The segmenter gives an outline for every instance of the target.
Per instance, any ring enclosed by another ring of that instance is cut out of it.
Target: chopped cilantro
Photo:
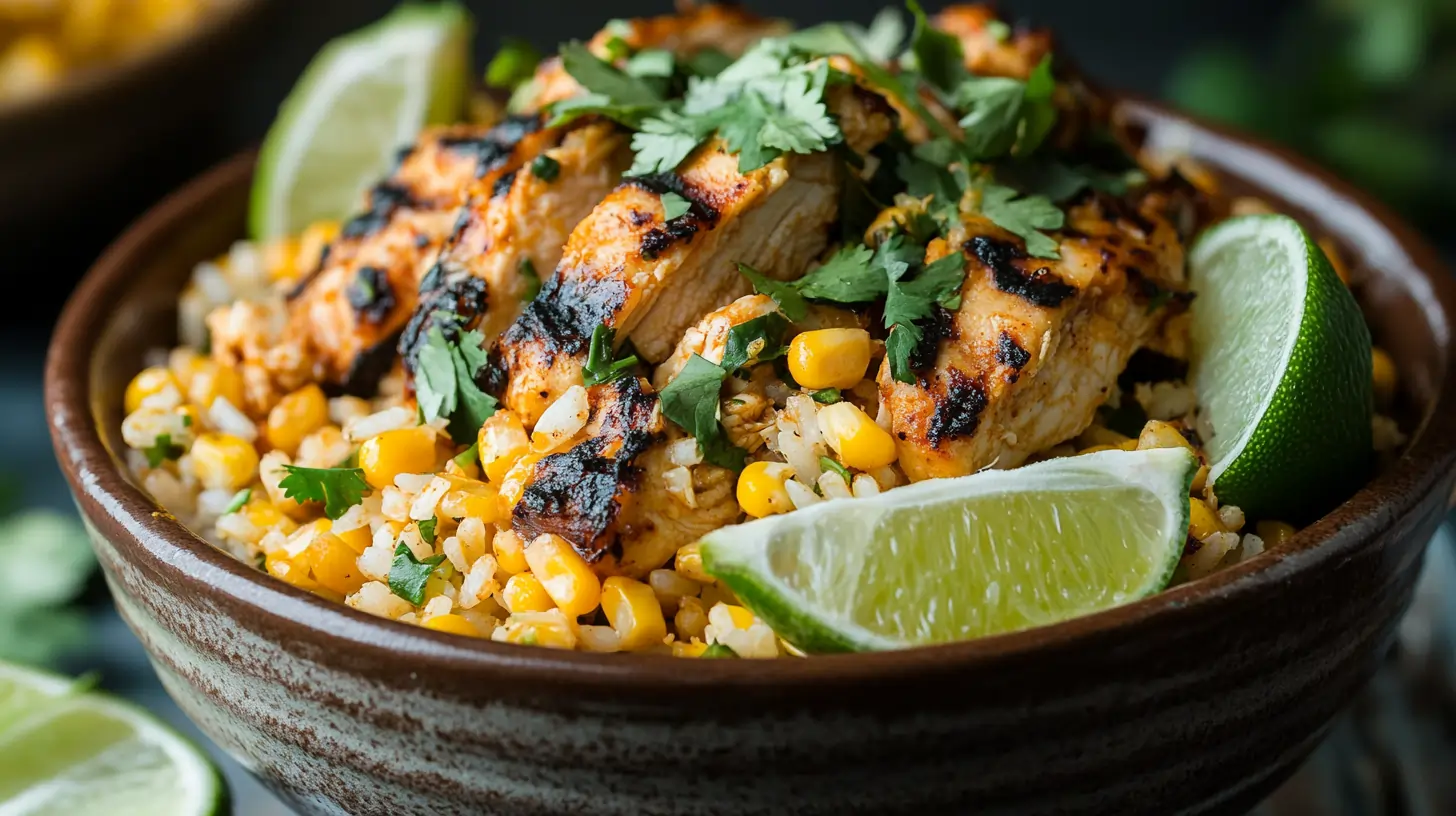
[[[716,76],[729,66],[734,61],[732,57],[719,49],[710,47],[698,51],[689,58],[685,67],[690,74],[702,78],[710,78]]]
[[[700,658],[710,659],[727,658],[739,658],[739,655],[730,647],[721,643],[715,643],[708,646],[706,650],[700,655]]]
[[[359,503],[370,488],[360,468],[312,468],[290,465],[283,465],[287,474],[279,484],[286,498],[291,498],[300,503],[311,501],[323,503],[325,515],[331,519],[337,519],[351,507]]]
[[[472,443],[468,448],[453,458],[454,463],[459,467],[463,469],[467,468],[474,464],[478,457],[479,446],[478,442]]]
[[[787,351],[783,338],[790,325],[785,316],[778,312],[771,312],[732,327],[727,337],[723,359],[720,367],[728,374],[753,362],[765,362],[783,356]]]
[[[664,210],[664,221],[671,221],[683,216],[690,210],[692,205],[690,201],[677,193],[670,191],[662,193],[661,200]]]
[[[616,63],[615,62],[629,58],[633,54],[633,49],[622,36],[613,35],[607,40],[604,46],[607,53],[607,61]]]
[[[737,263],[738,271],[750,282],[757,293],[769,296],[775,301],[785,316],[794,321],[803,320],[807,315],[807,303],[794,284],[773,280],[743,263]]]
[[[251,498],[252,492],[252,488],[244,488],[236,493],[222,512],[222,515],[227,515],[236,512],[246,505]]]
[[[795,282],[795,287],[803,297],[842,303],[863,303],[873,301],[885,294],[886,288],[884,276],[876,273],[869,267],[875,252],[862,245],[844,246],[824,263]]]
[[[142,450],[150,467],[155,468],[160,466],[164,461],[179,459],[185,452],[185,448],[172,442],[171,434],[161,433],[156,436],[152,445]]]
[[[1055,259],[1059,257],[1056,241],[1040,231],[1060,229],[1063,225],[1065,216],[1063,212],[1045,196],[1034,195],[1017,198],[1018,192],[1012,188],[996,185],[987,185],[981,189],[980,212],[1000,227],[1021,237],[1025,241],[1027,253],[1033,257]]]
[[[416,395],[422,419],[427,422],[442,417],[449,418],[448,432],[456,444],[466,444],[474,439],[480,427],[496,410],[499,401],[481,389],[475,380],[476,375],[488,363],[488,354],[482,347],[486,338],[477,330],[460,332],[456,342],[447,340],[438,325],[429,330],[426,345],[419,351],[415,375]]]
[[[822,456],[818,459],[822,469],[836,473],[842,478],[847,486],[851,483],[852,477],[849,470],[842,464],[830,457],[826,456]]]
[[[826,405],[834,404],[842,400],[840,388],[826,388],[817,390],[811,392],[810,396],[815,402]]]
[[[503,39],[501,48],[490,61],[486,69],[485,80],[487,86],[500,89],[513,89],[532,78],[534,72],[541,59],[541,53],[529,42],[520,38],[508,37]]]
[[[528,303],[535,299],[541,288],[541,279],[529,257],[522,257],[518,266],[518,270],[525,282],[521,297],[522,301]]]
[[[393,594],[417,606],[423,603],[426,583],[433,572],[445,559],[445,555],[437,555],[426,558],[422,561],[417,559],[407,545],[402,542],[396,548],[388,577],[388,584]]]
[[[184,428],[191,427],[193,423],[193,419],[191,413],[183,413],[181,416],[181,423]]]
[[[951,93],[967,75],[962,48],[957,37],[932,27],[924,11],[917,0],[908,0],[907,5],[916,23],[911,37],[909,66],[918,72],[933,87],[945,93]]]
[[[605,325],[598,325],[593,332],[590,343],[587,360],[583,369],[583,378],[585,385],[592,386],[613,381],[627,374],[631,368],[640,362],[635,354],[614,361],[615,330]]]
[[[436,540],[436,529],[438,521],[437,517],[432,516],[428,519],[417,521],[417,528],[421,537],[427,544],[434,545]]]
[[[549,155],[541,154],[532,161],[530,168],[532,175],[547,182],[555,181],[560,172],[560,163]]]
[[[571,76],[589,92],[607,97],[615,105],[650,106],[660,104],[664,101],[660,93],[650,84],[639,77],[631,75],[598,58],[579,42],[571,42],[561,47],[562,64],[567,73]]]
[[[630,76],[641,78],[653,77],[658,78],[669,78],[675,73],[675,61],[672,52],[661,49],[646,49],[632,55],[625,65],[625,72]]]
[[[964,277],[964,257],[958,252],[946,256],[926,266],[913,279],[905,280],[906,269],[891,271],[884,312],[884,325],[892,330],[886,341],[886,352],[890,363],[891,375],[897,381],[910,383],[915,380],[909,361],[910,356],[923,338],[923,332],[915,322],[929,317],[935,303],[951,309],[951,304],[959,305],[959,290]]]
[[[659,394],[663,415],[681,427],[696,439],[706,461],[735,471],[743,469],[747,452],[731,444],[718,418],[720,389],[728,372],[695,353],[682,370]]]
[[[859,32],[851,28],[851,32],[870,59],[878,63],[889,62],[898,52],[906,34],[903,19],[898,10],[887,6],[879,12],[865,31]]]
[[[1039,63],[1026,82],[1006,77],[970,77],[961,82],[955,91],[956,105],[967,112],[960,123],[965,130],[965,143],[969,154],[978,159],[996,159],[1007,155],[1028,156],[1037,149],[1055,124],[1056,110],[1051,98],[1055,83],[1051,73],[1051,58],[1049,54]]]
[[[713,130],[714,124],[710,121],[686,116],[668,107],[653,117],[641,122],[639,132],[634,135],[631,146],[637,155],[628,174],[635,176],[671,171],[684,161]]]

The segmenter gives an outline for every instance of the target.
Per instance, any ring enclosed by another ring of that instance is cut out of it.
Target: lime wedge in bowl
[[[270,240],[296,233],[315,221],[343,218],[359,205],[364,190],[388,171],[399,148],[414,141],[424,124],[456,122],[463,109],[469,78],[470,19],[463,7],[450,2],[438,4],[405,4],[378,22],[333,41],[317,54],[281,107],[261,149],[250,205],[250,231],[254,240]]]
[[[928,480],[868,498],[825,502],[797,511],[715,531],[701,541],[704,566],[785,639],[808,652],[881,650],[969,639],[1052,623],[1145,597],[1165,587],[1182,553],[1188,531],[1189,487],[1199,464],[1184,448],[1138,451],[1113,450],[1047,461],[1012,470],[991,470],[960,478]]]
[[[7,816],[45,816],[65,814],[106,814],[110,816],[205,816],[226,811],[226,792],[216,769],[199,749],[145,712],[107,695],[85,691],[85,683],[9,664],[0,664],[0,814]]]
[[[1212,430],[1203,441],[1210,465],[1209,480],[1220,503],[1239,506],[1247,516],[1303,523],[1312,520],[1355,491],[1367,477],[1372,460],[1371,423],[1373,407],[1371,337],[1356,302],[1316,244],[1293,219],[1275,214],[1229,219],[1207,230],[1192,247],[1189,260],[1192,287],[1197,296],[1192,307],[1193,357],[1190,376],[1199,398],[1202,427]]]

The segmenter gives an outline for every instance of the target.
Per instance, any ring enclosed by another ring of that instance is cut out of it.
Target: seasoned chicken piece
[[[686,328],[704,314],[752,290],[733,265],[744,262],[774,279],[797,277],[826,246],[837,212],[842,161],[832,154],[787,155],[745,175],[738,172],[738,158],[715,139],[688,159],[678,172],[633,179],[612,192],[573,232],[559,267],[538,296],[498,342],[492,356],[491,386],[529,427],[563,390],[581,381],[581,366],[593,332],[599,324],[614,328],[618,344],[630,338],[639,355],[650,363],[666,359]],[[888,136],[893,121],[879,100],[854,87],[840,86],[830,95],[829,106],[843,120],[861,116],[855,132]],[[670,190],[691,202],[689,211],[665,222],[662,195]]]
[[[474,327],[481,330],[489,343],[515,320],[539,283],[537,275],[555,269],[571,229],[619,183],[622,174],[630,164],[629,137],[610,123],[590,123],[559,133],[560,143],[543,151],[545,178],[536,174],[535,164],[498,176],[491,190],[477,192],[465,206],[435,265],[420,283],[420,301],[401,337],[399,349],[410,369],[430,327],[438,324],[438,314],[475,316]],[[445,318],[452,326],[457,322],[453,316]]]
[[[623,574],[641,578],[670,559],[678,547],[737,519],[740,514],[734,495],[733,472],[711,466],[679,467],[671,461],[669,435],[665,429],[656,397],[639,378],[628,376],[587,390],[592,412],[580,440],[568,449],[541,458],[512,513],[512,528],[528,541],[546,532],[562,536],[602,575]],[[691,484],[691,504],[680,478]]]
[[[679,14],[624,20],[597,33],[588,43],[589,50],[603,60],[610,57],[609,42],[618,37],[632,50],[652,48],[672,51],[681,58],[689,58],[711,49],[735,58],[760,39],[787,34],[791,27],[783,20],[766,20],[735,5],[710,4],[685,8]],[[563,68],[558,56],[542,62],[536,73],[529,104],[532,110],[575,96],[583,89]]]
[[[1133,352],[1157,332],[1164,320],[1186,303],[1182,242],[1169,213],[1183,204],[1178,197],[1156,190],[1142,192],[1133,205],[1099,194],[1069,208],[1066,228],[1058,235],[1060,260],[1028,258],[1020,241],[979,216],[968,215],[949,241],[936,238],[926,254],[931,262],[959,249],[965,252],[967,276],[961,291],[962,305],[953,313],[941,309],[911,361],[920,378],[914,385],[892,380],[887,362],[878,374],[881,394],[890,411],[902,469],[912,480],[963,475],[988,467],[1014,468],[1030,455],[1072,437],[1088,426]]]
[[[932,19],[933,27],[957,37],[963,50],[965,67],[972,73],[981,76],[995,76],[1026,79],[1038,63],[1052,50],[1052,39],[1050,33],[1044,30],[1030,30],[1018,27],[1003,37],[999,27],[990,24],[1000,22],[993,7],[987,4],[964,4],[947,7]]]

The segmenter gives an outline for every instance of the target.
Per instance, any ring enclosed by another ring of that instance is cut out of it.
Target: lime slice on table
[[[225,789],[216,770],[200,750],[145,712],[105,694],[86,692],[84,682],[0,663],[0,816],[60,816],[74,814],[106,814],[110,816],[199,816],[226,811]]]
[[[1166,585],[1182,553],[1188,531],[1189,489],[1198,462],[1186,449],[1159,449],[1143,451],[1108,451],[1042,462],[1013,470],[983,472],[962,478],[929,480],[864,499],[832,501],[714,532],[701,542],[705,567],[788,641],[809,652],[879,650],[968,639],[1047,624],[1121,604],[1157,592]]]
[[[1189,258],[1192,287],[1197,296],[1192,305],[1193,358],[1190,376],[1198,394],[1204,423],[1213,432],[1203,442],[1210,461],[1209,479],[1220,503],[1239,506],[1246,515],[1301,523],[1311,520],[1354,492],[1367,477],[1371,461],[1372,374],[1371,338],[1355,300],[1318,247],[1293,219],[1275,214],[1235,218],[1209,228],[1195,243]]]
[[[387,173],[399,148],[414,141],[424,124],[458,121],[463,109],[469,78],[470,17],[455,2],[435,5],[406,4],[376,23],[333,41],[316,55],[280,109],[261,150],[250,203],[250,231],[255,240],[270,240],[293,234],[321,219],[342,219],[359,206],[364,190]]]

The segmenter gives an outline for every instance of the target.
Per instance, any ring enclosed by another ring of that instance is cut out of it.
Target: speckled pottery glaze
[[[1414,438],[1400,463],[1281,549],[1138,603],[1051,627],[955,645],[890,653],[765,662],[577,654],[469,640],[365,616],[277,582],[211,548],[152,502],[123,472],[118,426],[122,390],[147,347],[171,343],[175,297],[194,263],[222,252],[241,232],[253,157],[236,157],[157,206],[110,249],[73,296],[57,329],[48,360],[46,394],[55,446],[122,614],[141,638],[169,691],[200,727],[297,808],[315,814],[578,813],[609,814],[1190,814],[1243,812],[1276,786],[1321,738],[1330,719],[1370,676],[1410,598],[1425,547],[1451,497],[1456,457],[1456,378],[1450,332],[1456,289],[1430,249],[1381,207],[1296,158],[1139,101],[1121,106],[1158,141],[1180,146],[1237,185],[1259,191],[1342,240],[1347,260],[1368,280],[1357,290],[1375,335],[1401,367],[1405,425]]]

